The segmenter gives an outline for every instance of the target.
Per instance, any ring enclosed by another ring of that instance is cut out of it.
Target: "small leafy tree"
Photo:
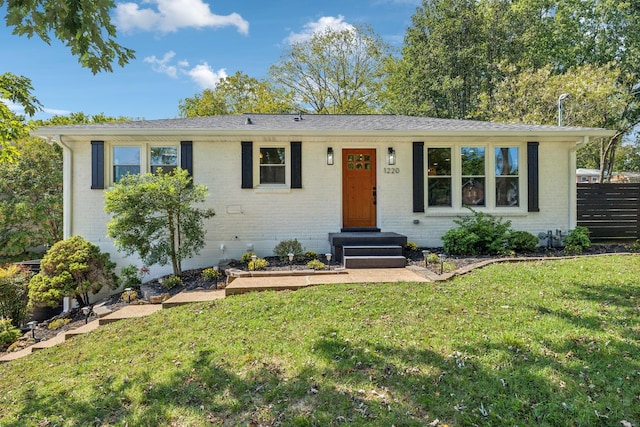
[[[107,192],[105,198],[105,210],[113,216],[107,227],[108,236],[114,239],[119,249],[129,255],[136,252],[147,265],[157,264],[166,265],[171,262],[174,276],[179,276],[182,271],[181,261],[197,254],[204,245],[204,219],[212,217],[215,213],[212,209],[199,209],[192,205],[204,202],[207,194],[207,187],[203,185],[193,185],[187,171],[179,168],[168,173],[158,172],[154,174],[126,175]]]
[[[100,248],[77,235],[54,244],[41,261],[41,271],[31,279],[29,286],[29,305],[34,306],[57,306],[64,297],[74,297],[82,307],[89,304],[89,292],[98,293],[105,284],[114,290],[118,282],[114,270],[115,264],[111,261],[108,253],[101,253]]]
[[[28,296],[28,286],[32,273],[26,268],[15,265],[10,265],[5,268],[0,268],[0,318],[10,319],[14,327],[21,327],[27,314]]]

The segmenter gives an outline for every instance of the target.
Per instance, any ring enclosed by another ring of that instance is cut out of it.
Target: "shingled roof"
[[[33,132],[37,136],[48,136],[58,134],[122,134],[126,132],[137,133],[160,133],[164,131],[207,132],[225,131],[234,132],[311,132],[315,133],[330,132],[381,132],[402,133],[406,132],[437,133],[470,133],[474,132],[491,133],[567,133],[594,136],[606,136],[612,132],[598,128],[566,127],[521,124],[433,118],[393,115],[318,115],[296,114],[248,114],[137,121],[43,127]]]

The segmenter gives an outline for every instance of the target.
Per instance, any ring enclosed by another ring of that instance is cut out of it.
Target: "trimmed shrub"
[[[178,286],[182,286],[182,281],[180,277],[178,276],[172,275],[164,279],[162,284],[165,288],[170,289],[172,289]]]
[[[489,214],[475,211],[469,208],[473,214],[472,216],[462,217],[453,221],[460,226],[458,228],[449,230],[442,236],[444,251],[450,255],[488,255],[503,254],[508,252],[508,237],[511,232],[511,221],[504,221]]]
[[[278,256],[281,261],[284,261],[288,259],[288,254],[293,253],[295,257],[299,257],[304,254],[305,250],[301,244],[296,238],[292,240],[284,240],[277,244],[273,251],[276,256]]]
[[[589,236],[589,231],[586,227],[578,226],[574,229],[570,230],[564,241],[565,246],[564,251],[566,253],[575,255],[583,253],[584,249],[589,248],[591,244]]]
[[[51,321],[48,325],[48,329],[51,330],[56,330],[70,323],[72,319],[68,318],[61,318]]]
[[[415,251],[419,250],[418,249],[417,243],[410,241],[404,246],[404,250],[408,252]]]
[[[80,306],[89,306],[89,293],[98,293],[105,284],[114,290],[117,286],[118,279],[114,271],[115,264],[111,261],[108,253],[102,253],[99,247],[77,235],[55,243],[42,259],[40,273],[31,278],[29,286],[29,298],[31,306],[57,306],[64,297],[74,297]]]
[[[263,258],[258,258],[254,261],[250,261],[248,265],[248,269],[251,271],[261,270],[265,270],[269,265],[268,261],[267,261]]]
[[[216,281],[222,278],[223,274],[222,273],[218,268],[210,267],[211,268],[207,268],[202,271],[202,278],[208,281]]]
[[[21,335],[20,330],[16,329],[12,324],[11,319],[0,318],[0,347],[6,347],[10,345],[16,341]]]
[[[307,268],[309,268],[315,270],[321,270],[325,268],[325,264],[319,260],[317,259],[315,259],[310,261],[306,264]]]
[[[32,274],[27,268],[15,265],[10,265],[5,268],[0,268],[0,318],[11,319],[13,326],[18,327],[22,326],[27,314],[27,308],[29,299],[28,294],[28,288],[29,280]]]
[[[318,253],[314,251],[310,250],[309,250],[304,253],[304,257],[311,260],[318,259]]]
[[[241,257],[240,261],[241,261],[242,264],[248,264],[251,262],[252,258],[252,256],[255,256],[256,254],[252,252],[245,252]]]
[[[539,244],[539,238],[531,233],[524,231],[512,231],[508,236],[508,248],[513,251],[522,253],[525,252],[533,252]]]

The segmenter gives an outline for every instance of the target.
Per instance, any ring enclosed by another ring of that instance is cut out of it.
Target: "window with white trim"
[[[463,206],[485,206],[485,186],[486,182],[485,177],[485,147],[474,146],[476,147],[463,147],[460,149],[461,155],[462,181],[461,179],[462,203]]]
[[[114,182],[118,182],[122,177],[128,174],[139,174],[141,169],[141,164],[140,147],[134,146],[115,146],[113,149],[113,178]]]
[[[519,206],[519,195],[520,191],[519,186],[519,151],[518,147],[495,147],[495,201],[496,207],[515,207]]]
[[[495,144],[478,145],[453,143],[449,146],[426,147],[426,191],[427,207],[432,209],[451,208],[457,210],[464,207],[498,209],[523,208],[521,198],[527,196],[526,187],[523,191],[526,176],[521,166],[522,145],[518,144],[509,145]]]
[[[428,160],[428,176],[427,180],[428,196],[428,206],[433,207],[452,207],[452,180],[451,157],[451,148],[428,148],[427,152]]]
[[[163,173],[167,173],[177,168],[178,164],[178,148],[175,146],[158,146],[150,148],[150,173],[156,173],[160,168]]]
[[[261,147],[260,149],[259,170],[260,184],[286,184],[286,152],[284,147]]]

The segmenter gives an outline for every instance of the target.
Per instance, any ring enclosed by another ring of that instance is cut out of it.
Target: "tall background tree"
[[[250,113],[288,113],[296,110],[292,92],[276,86],[268,80],[258,80],[239,71],[233,75],[221,79],[213,89],[205,89],[201,94],[197,94],[193,97],[182,100],[179,105],[179,112],[182,117],[191,117],[215,115]]]
[[[550,109],[556,107],[559,94],[568,93],[572,96],[566,105],[568,110],[587,112],[590,106],[577,104],[600,97],[598,111],[608,111],[607,116],[594,121],[591,114],[576,114],[565,123],[578,126],[605,126],[618,131],[613,139],[597,142],[598,164],[605,180],[613,167],[616,150],[622,140],[640,120],[639,63],[640,59],[640,7],[638,3],[614,0],[423,0],[422,7],[418,8],[407,31],[401,58],[390,65],[391,73],[386,85],[385,109],[390,112],[451,118],[469,118],[489,120],[505,119],[500,111],[510,111],[511,105],[498,105],[506,100],[513,101],[513,96],[505,96],[505,79],[512,84],[520,79],[523,90],[525,81],[543,68],[548,79],[540,85],[546,88],[557,83],[556,77],[572,73],[579,78],[588,78],[587,74],[576,72],[576,67],[589,66],[601,76],[611,70],[617,73],[611,96],[602,98],[600,94],[587,94],[592,86],[588,81],[579,83],[577,89],[570,86],[568,77],[555,93],[543,96]],[[513,116],[522,117],[522,108],[529,111],[523,115],[535,116],[537,99],[518,99]]]
[[[31,37],[36,36],[46,43],[50,43],[52,38],[58,39],[66,45],[82,66],[91,70],[94,74],[103,71],[112,71],[113,62],[123,66],[135,57],[135,52],[121,45],[116,42],[116,28],[111,22],[110,12],[116,6],[112,0],[34,0],[24,1],[0,0],[0,7],[5,7],[5,23],[12,31],[14,35]],[[23,76],[16,76],[10,73],[2,73],[0,77],[0,162],[15,161],[18,152],[13,144],[24,128],[19,117],[12,113],[2,99],[17,103],[24,108],[26,114],[31,116],[42,107],[33,93],[33,88],[29,79]]]
[[[293,92],[295,99],[303,109],[322,114],[355,114],[376,112],[381,104],[380,94],[386,72],[385,63],[391,56],[389,47],[369,27],[354,27],[342,30],[327,29],[320,33],[316,33],[307,41],[294,42],[283,54],[280,62],[271,66],[269,73],[273,81]]]
[[[0,162],[0,261],[19,260],[33,257],[34,253],[51,246],[63,238],[62,222],[63,218],[63,203],[62,154],[59,146],[47,143],[43,140],[25,136],[22,131],[11,145],[21,154],[14,158],[12,162]],[[122,117],[118,118],[108,117],[103,114],[89,115],[81,112],[63,116],[55,116],[45,121],[41,120],[33,121],[26,125],[23,120],[19,120],[19,124],[23,129],[34,126],[98,123],[128,120]]]

